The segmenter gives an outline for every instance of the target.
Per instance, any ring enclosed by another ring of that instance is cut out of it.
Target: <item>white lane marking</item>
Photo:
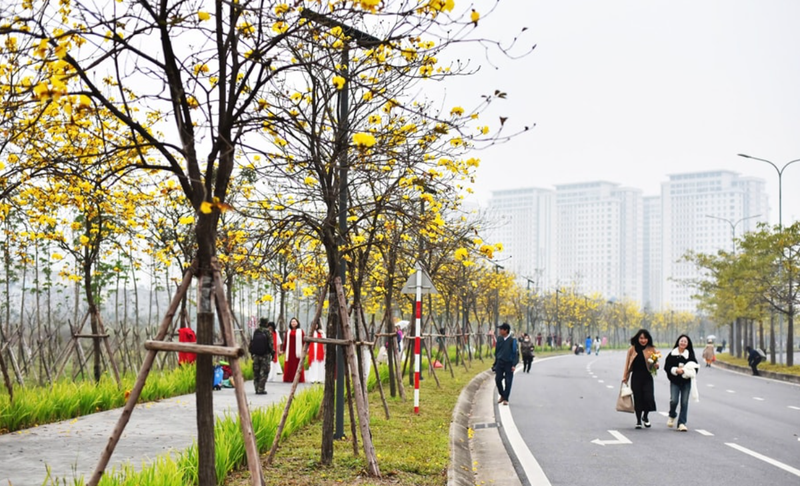
[[[668,412],[657,412],[661,415],[665,417],[668,417]]]
[[[764,398],[758,397],[753,397],[754,400],[760,401],[764,401]]]
[[[788,408],[795,410],[800,410],[800,407],[792,406],[788,406]]]
[[[607,388],[611,389],[615,388],[611,385],[606,385]]]
[[[500,421],[504,429],[507,438],[516,454],[520,464],[524,471],[530,483],[543,486],[552,486],[541,467],[534,457],[522,438],[520,433],[516,426],[509,407],[502,405],[499,409]]]
[[[507,406],[499,406],[499,421],[514,452],[530,484],[534,484],[544,486],[552,486],[541,467],[522,438],[511,413],[511,407]],[[536,364],[541,364],[541,362],[560,358],[560,356],[538,359]],[[515,373],[519,371],[522,368],[516,368]]]
[[[604,380],[598,380],[599,383],[604,383]]]
[[[700,429],[696,429],[696,432],[702,434],[700,435],[709,436],[714,436],[714,434],[706,430]]]
[[[774,466],[784,470],[799,477],[800,477],[800,470],[787,465],[776,460],[763,455],[734,443],[724,443],[728,446]]]
[[[622,434],[618,431],[614,430],[609,430],[608,432],[615,437],[615,440],[604,440],[596,439],[590,442],[603,446],[608,445],[616,445],[631,444],[633,443]]]
[[[733,390],[728,389],[727,391],[726,389],[726,392],[731,393],[737,393]]]
[[[712,388],[713,388],[716,386],[712,384],[707,384],[707,387]]]

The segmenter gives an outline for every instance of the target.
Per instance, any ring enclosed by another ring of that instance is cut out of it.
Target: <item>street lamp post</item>
[[[526,289],[528,293],[526,305],[526,316],[527,320],[526,327],[526,333],[530,334],[531,330],[531,318],[530,303],[531,297],[530,292],[531,284],[536,282],[525,276],[527,283]]]
[[[711,215],[706,215],[706,217],[722,221],[728,223],[731,228],[732,256],[736,257],[736,249],[735,236],[736,226],[743,221],[761,216],[760,214],[742,218],[734,222],[732,220]],[[737,326],[738,318],[732,322],[732,333],[733,339],[731,339],[731,354],[736,356],[738,347],[740,347],[737,337]]]
[[[738,156],[767,163],[773,167],[778,175],[779,189],[779,228],[782,232],[782,177],[783,173],[788,166],[792,164],[800,161],[800,159],[795,159],[786,163],[780,168],[774,163],[768,160],[743,154],[738,154]],[[789,328],[787,334],[787,364],[792,365],[793,363],[793,322],[790,317],[789,324]],[[784,312],[779,312],[779,321],[780,331],[782,334]],[[791,293],[792,282],[789,278],[789,290]],[[790,312],[793,312],[793,307],[790,303]],[[783,258],[783,251],[780,256]],[[781,362],[783,360],[781,355]]]
[[[556,330],[555,343],[553,344],[558,344],[558,348],[560,349],[560,337],[561,329],[560,325],[559,304],[559,293],[561,292],[559,288],[556,288],[556,313],[555,311],[556,317]]]
[[[708,218],[719,220],[727,223],[731,226],[731,230],[732,253],[735,257],[736,253],[736,249],[735,236],[736,226],[743,221],[759,217],[762,216],[759,214],[745,217],[740,219],[735,222],[729,219],[715,216],[711,215],[704,215]]]
[[[348,194],[348,165],[347,134],[349,130],[348,114],[349,110],[349,43],[345,42],[342,50],[340,74],[345,81],[338,93],[338,122],[336,138],[336,146],[339,156],[339,206],[338,210],[339,240],[342,247],[345,243],[345,237],[347,230]],[[359,47],[369,48],[382,43],[379,39],[359,30],[341,23],[332,18],[305,8],[300,16],[310,21],[330,28],[339,27],[344,36],[356,43]],[[344,437],[344,379],[345,375],[343,350],[341,346],[336,346],[336,383],[335,406],[335,422],[334,439],[340,439]],[[339,276],[343,287],[346,283],[346,262],[340,251],[338,266]],[[342,322],[337,328],[337,338],[342,339]]]
[[[782,230],[782,177],[783,173],[788,166],[796,162],[800,162],[800,159],[796,159],[788,162],[779,169],[776,164],[768,160],[743,154],[738,154],[738,156],[745,158],[759,161],[764,162],[772,166],[776,171],[778,175],[779,189],[779,226]]]

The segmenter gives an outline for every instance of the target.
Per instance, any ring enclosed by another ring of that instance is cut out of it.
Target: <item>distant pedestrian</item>
[[[304,363],[299,360],[302,353],[304,333],[300,326],[298,319],[293,317],[290,321],[286,334],[286,338],[283,343],[285,359],[284,360],[284,366],[283,383],[293,383],[296,372],[300,369],[299,383],[305,383],[305,376]]]
[[[249,351],[253,360],[253,367],[255,391],[257,395],[266,394],[265,386],[270,370],[271,359],[273,350],[272,338],[272,334],[268,329],[268,322],[266,318],[260,318],[259,327],[255,330],[249,346]]]
[[[493,368],[496,374],[495,379],[496,385],[500,396],[498,402],[507,405],[510,396],[515,368],[519,360],[519,355],[516,339],[510,336],[510,324],[504,323],[499,326],[499,336],[495,348],[495,361]]]
[[[626,359],[626,364],[623,375],[622,382],[627,384],[630,377],[630,386],[633,393],[633,398],[637,423],[636,428],[641,429],[643,425],[648,428],[652,425],[649,420],[649,412],[656,411],[656,405],[654,395],[653,373],[659,368],[658,359],[660,355],[654,346],[651,334],[645,329],[640,329],[630,341],[631,345],[627,352]]]
[[[324,383],[325,379],[325,344],[321,343],[310,343],[308,351],[308,368],[306,378],[308,383]],[[316,338],[325,338],[325,334],[322,328],[321,322],[317,321],[311,333],[311,337]]]
[[[283,373],[281,364],[279,360],[280,350],[282,347],[282,340],[279,332],[277,332],[275,323],[271,321],[267,323],[267,332],[272,338],[272,344],[273,348],[270,368],[267,382],[277,382],[283,379],[278,377]]]
[[[714,347],[713,340],[709,339],[703,351],[702,356],[706,364],[706,367],[711,367],[711,363],[715,361],[715,351]]]
[[[751,368],[753,376],[760,376],[760,375],[757,369],[758,364],[762,361],[762,357],[758,351],[758,350],[749,346],[746,346],[745,350],[748,355],[748,363]]]
[[[601,341],[599,336],[596,336],[594,341],[594,345],[595,355],[598,357],[601,346]]]
[[[689,398],[699,365],[696,359],[691,339],[684,334],[678,337],[674,348],[665,359],[665,371],[670,381],[670,406],[667,427],[673,427],[676,416],[678,419],[677,431],[688,431],[686,425],[687,419]],[[680,402],[680,416],[676,411]]]
[[[523,362],[523,372],[529,373],[534,357],[534,343],[528,334],[524,334],[522,339],[519,345],[522,356]]]
[[[584,348],[587,356],[591,356],[592,346],[592,339],[590,335],[586,335],[585,343]]]

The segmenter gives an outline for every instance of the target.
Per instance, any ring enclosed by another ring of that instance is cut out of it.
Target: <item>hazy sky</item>
[[[497,70],[487,66],[468,83],[482,93],[500,89],[509,93],[509,99],[491,115],[509,116],[509,124],[535,122],[537,128],[507,144],[484,151],[475,192],[484,202],[493,190],[533,186],[551,188],[555,184],[602,179],[643,189],[645,195],[657,195],[668,173],[726,169],[765,179],[770,196],[772,222],[778,223],[778,188],[776,171],[766,164],[737,157],[738,152],[771,160],[780,166],[800,155],[800,0],[500,0],[496,13],[480,25],[496,36],[510,35],[524,25],[527,29],[524,45],[538,44],[534,52],[522,60],[501,62]],[[786,169],[783,184],[784,224],[800,218],[800,161]],[[495,2],[477,1],[477,7]]]

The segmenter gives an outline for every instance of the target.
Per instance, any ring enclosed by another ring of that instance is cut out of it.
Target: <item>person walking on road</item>
[[[706,367],[711,367],[711,363],[715,361],[715,353],[713,341],[712,339],[709,339],[703,351],[702,356],[706,364]]]
[[[595,355],[599,357],[599,353],[601,345],[601,341],[599,336],[596,336],[594,342],[594,347]]]
[[[748,363],[751,368],[753,376],[760,376],[760,375],[757,369],[758,364],[762,361],[762,357],[758,350],[750,346],[746,346],[745,350],[748,356]]]
[[[592,352],[592,339],[590,335],[587,335],[585,341],[584,346],[585,352],[587,356],[591,356]]]
[[[510,395],[515,368],[519,360],[519,355],[516,339],[510,336],[510,324],[504,323],[499,326],[499,332],[500,336],[497,340],[495,347],[495,362],[493,366],[496,375],[495,380],[500,397],[497,402],[507,406]]]
[[[689,431],[686,426],[687,418],[689,397],[699,364],[696,359],[691,340],[687,335],[682,334],[675,343],[675,347],[666,358],[664,367],[670,382],[670,406],[667,427],[673,427],[676,416],[678,419],[677,431]],[[680,402],[680,415],[676,413],[677,407]]]
[[[641,429],[643,425],[648,428],[652,425],[649,420],[649,412],[656,411],[656,406],[654,394],[653,372],[659,368],[658,359],[660,355],[654,346],[651,334],[645,329],[640,329],[630,341],[631,346],[628,350],[626,358],[626,364],[623,375],[622,382],[627,384],[630,378],[630,386],[632,391],[636,418],[636,428]]]
[[[523,338],[519,345],[522,356],[523,362],[523,372],[529,373],[534,357],[534,343],[528,334],[523,334]]]
[[[259,327],[255,330],[249,346],[249,352],[252,354],[255,392],[257,395],[266,394],[265,386],[270,370],[271,358],[273,349],[272,336],[268,329],[268,320],[265,318],[260,318]]]

